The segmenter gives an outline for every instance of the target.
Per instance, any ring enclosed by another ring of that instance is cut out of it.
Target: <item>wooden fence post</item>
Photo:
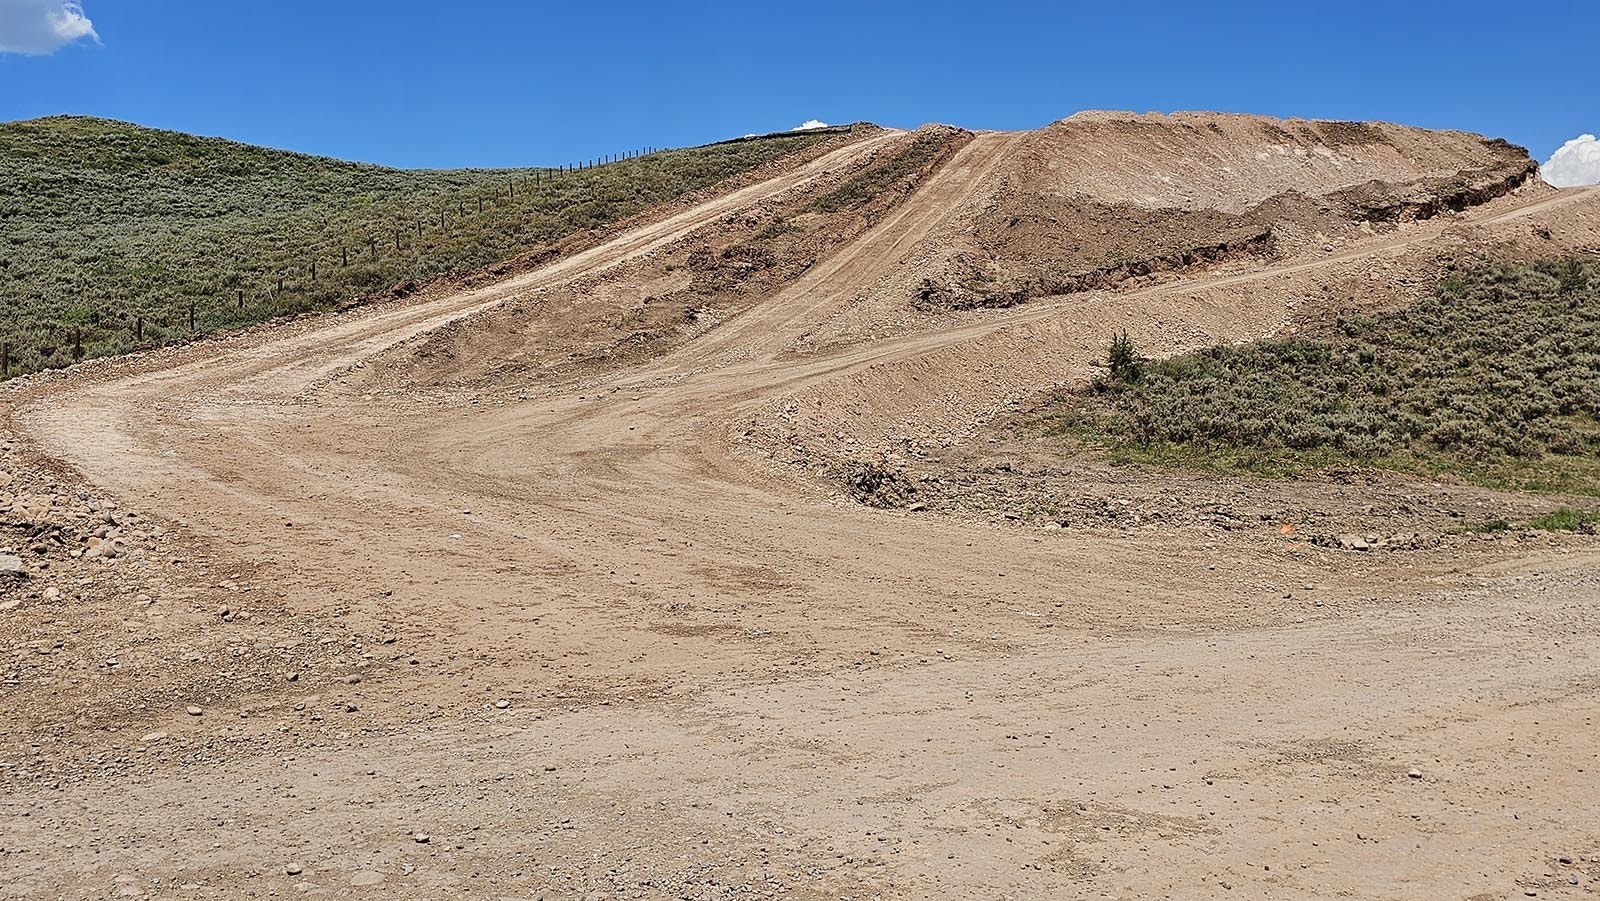
[[[0,379],[9,378],[9,364],[10,342],[0,343]]]
[[[242,289],[237,290],[237,306],[240,311],[243,311],[244,307],[244,293]]]
[[[143,321],[142,315],[137,315],[135,319],[134,333],[136,341],[142,341]]]

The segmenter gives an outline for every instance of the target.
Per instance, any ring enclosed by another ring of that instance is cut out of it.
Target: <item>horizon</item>
[[[954,14],[947,6],[893,2],[866,9],[825,1],[803,17],[718,3],[669,10],[629,3],[611,9],[603,22],[581,10],[538,10],[493,0],[446,12],[419,2],[228,6],[176,0],[155,10],[134,10],[97,0],[3,0],[0,11],[0,116],[8,122],[61,114],[89,116],[284,150],[400,168],[493,168],[558,164],[646,146],[679,147],[792,129],[808,121],[908,128],[938,122],[976,130],[1027,130],[1085,110],[1234,112],[1283,118],[1377,121],[1502,137],[1544,162],[1565,143],[1600,130],[1600,100],[1561,66],[1584,55],[1600,10],[1576,10],[1556,32],[1490,32],[1487,4],[1422,4],[1402,9],[1363,0],[1333,23],[1256,1],[1213,12],[1149,2],[1111,10],[1072,10],[1031,2],[1001,3],[982,17]],[[1418,54],[1417,45],[1466,47],[1495,40],[1503,64],[1489,67],[1466,55]],[[1136,54],[1118,39],[1133,20],[1143,25]],[[1387,28],[1372,32],[1366,21],[1381,13]]]

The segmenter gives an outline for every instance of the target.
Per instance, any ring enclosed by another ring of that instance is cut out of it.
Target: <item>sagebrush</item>
[[[403,282],[504,260],[572,232],[604,225],[830,138],[830,133],[804,133],[654,153],[564,174],[547,169],[399,170],[280,151],[92,118],[53,117],[0,125],[0,335],[12,374],[72,363],[77,357],[113,354],[189,336],[191,307],[199,333],[334,304]]]

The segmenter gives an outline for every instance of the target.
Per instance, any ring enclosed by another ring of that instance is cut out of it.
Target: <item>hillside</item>
[[[334,304],[405,281],[507,259],[576,231],[603,226],[837,136],[822,131],[658,152],[567,173],[546,169],[399,170],[281,151],[93,118],[53,117],[0,125],[0,341],[9,345],[9,374],[65,365],[78,358],[114,354],[191,335],[190,308],[194,309],[194,331],[201,333]]]
[[[1560,191],[1538,183],[1524,151],[1482,136],[1372,123],[1097,112],[1025,132],[859,128],[786,154],[752,145],[686,151],[757,168],[627,220],[384,302],[10,382],[0,392],[0,772],[6,877],[18,897],[692,898],[1305,898],[1576,897],[1600,882],[1593,715],[1600,706],[1600,396],[1600,189]],[[539,220],[506,198],[497,229],[572,226],[563,206]]]

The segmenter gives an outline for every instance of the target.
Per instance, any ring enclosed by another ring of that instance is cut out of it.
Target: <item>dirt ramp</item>
[[[878,226],[972,136],[970,132],[946,126],[926,126],[914,132],[875,133],[773,179],[765,189],[718,202],[647,246],[534,279],[499,305],[453,323],[381,359],[366,379],[386,387],[432,387],[448,385],[519,385],[587,377],[652,360],[723,326],[776,296]]]

